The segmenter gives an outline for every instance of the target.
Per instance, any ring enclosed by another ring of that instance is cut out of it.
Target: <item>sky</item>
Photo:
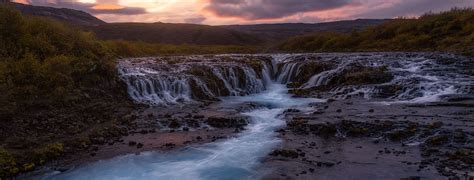
[[[448,10],[454,7],[474,7],[474,0],[142,0],[138,1],[134,0],[14,0],[14,2],[42,6],[46,6],[68,8],[80,10],[90,13],[99,18],[107,22],[156,22],[179,23],[187,23],[217,25],[236,24],[284,23],[313,23],[364,18],[377,18],[416,17],[427,12],[436,12]]]

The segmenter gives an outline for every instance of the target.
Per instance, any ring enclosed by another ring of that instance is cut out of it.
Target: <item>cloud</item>
[[[135,0],[15,0],[15,2],[29,3],[34,5],[60,7],[75,9],[88,12],[108,22],[157,22],[210,24],[214,25],[231,24],[246,24],[300,22],[322,22],[362,18],[393,18],[401,16],[418,16],[430,11],[434,12],[445,11],[455,7],[474,7],[474,0],[145,0],[141,1]]]
[[[396,0],[388,2],[384,0],[371,0],[370,3],[366,3],[364,11],[354,14],[354,17],[373,18],[392,18],[402,16],[417,16],[429,12],[434,12],[445,11],[455,7],[474,7],[474,0]]]
[[[237,17],[249,20],[270,19],[275,19],[290,16],[299,13],[327,10],[341,7],[353,3],[349,0],[209,0],[209,4],[204,9],[213,13],[218,16],[225,17]]]
[[[145,8],[135,7],[130,7],[122,6],[118,4],[118,0],[102,0],[92,1],[96,3],[84,2],[84,1],[58,0],[26,0],[27,4],[35,5],[40,6],[47,6],[61,8],[67,8],[79,10],[87,12],[95,15],[100,14],[105,14],[128,15],[132,15],[145,14],[147,13]]]

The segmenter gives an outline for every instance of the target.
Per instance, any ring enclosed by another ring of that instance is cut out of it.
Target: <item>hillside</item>
[[[23,172],[29,171],[65,153],[73,152],[82,148],[80,144],[84,142],[88,145],[96,132],[104,128],[117,130],[116,126],[123,115],[116,112],[119,108],[124,114],[129,111],[128,107],[131,103],[117,74],[114,55],[102,43],[89,33],[80,31],[76,28],[50,19],[30,16],[24,16],[12,8],[0,4],[0,142],[0,179]]]
[[[214,26],[187,24],[157,23],[110,23],[88,28],[96,33],[99,38],[107,40],[120,40],[141,41],[154,43],[177,44],[190,44],[207,45],[211,44],[224,45],[250,45],[261,44],[266,42],[281,41],[294,36],[318,32],[332,31],[337,32],[350,32],[354,30],[359,30],[386,22],[389,20],[365,19],[358,20],[340,21],[314,24],[296,23],[272,24],[240,25]]]
[[[105,22],[85,12],[71,9],[63,8],[55,8],[51,7],[35,6],[16,3],[9,3],[12,5],[18,10],[22,13],[28,15],[46,17],[70,23],[76,25],[89,26],[93,26],[103,24],[105,24]]]
[[[27,5],[16,3],[9,3],[24,14],[28,15],[45,17],[67,22],[71,24],[83,26],[85,30],[92,31],[96,34],[99,39],[106,40],[116,40],[139,41],[149,43],[171,44],[178,45],[182,44],[205,45],[259,45],[271,43],[277,41],[281,41],[294,36],[318,32],[332,31],[339,32],[348,32],[363,29],[369,26],[378,25],[388,20],[365,19],[320,23],[313,24],[297,23],[269,24],[243,25],[214,26],[191,24],[157,23],[107,23],[85,12],[66,8],[57,8]]]
[[[398,19],[387,22],[377,26],[367,28],[363,30],[349,33],[331,32],[321,33],[294,37],[281,44],[280,50],[292,52],[323,52],[346,51],[445,51],[458,52],[470,55],[474,55],[474,9],[469,8],[463,9],[453,9],[450,11],[433,14],[434,13],[426,14],[416,19]]]
[[[266,37],[270,39],[276,40],[280,40],[294,36],[312,33],[319,32],[329,31],[342,32],[350,32],[353,30],[360,30],[366,28],[370,26],[378,25],[385,22],[390,21],[387,19],[358,19],[356,20],[351,20],[330,22],[309,24],[307,23],[293,23],[271,24],[240,25],[233,25],[221,26],[221,27],[234,30],[255,34]]]
[[[100,39],[109,40],[117,40],[140,41],[151,43],[178,44],[216,45],[254,45],[262,43],[262,39],[254,35],[224,28],[204,25],[186,24],[158,23],[110,23],[87,28],[95,32]]]

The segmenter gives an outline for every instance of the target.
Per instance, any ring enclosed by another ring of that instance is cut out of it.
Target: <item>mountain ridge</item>
[[[24,14],[28,15],[46,17],[81,26],[85,30],[94,32],[100,40],[118,40],[137,41],[150,43],[171,44],[179,45],[183,44],[204,45],[253,45],[272,44],[283,41],[291,37],[307,34],[330,31],[341,32],[349,32],[355,30],[360,30],[370,26],[374,26],[389,21],[389,19],[361,19],[316,23],[288,23],[266,24],[236,25],[220,25],[216,26],[196,24],[178,23],[164,23],[160,22],[152,23],[125,22],[115,23],[107,23],[86,12],[65,8],[59,8],[27,5],[18,3],[10,3],[18,10]]]
[[[27,5],[25,4],[8,2],[23,14],[35,16],[38,16],[50,18],[76,25],[87,26],[94,26],[107,23],[98,18],[86,12],[72,9],[64,8],[59,8],[39,6]]]

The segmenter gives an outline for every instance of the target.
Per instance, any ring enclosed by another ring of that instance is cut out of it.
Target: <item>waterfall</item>
[[[307,88],[316,87],[328,84],[332,78],[341,73],[344,71],[350,62],[343,62],[337,66],[337,68],[325,71],[315,75],[311,77],[308,81],[308,82],[303,85],[302,84],[302,88]]]
[[[267,86],[271,84],[272,83],[272,79],[274,72],[272,71],[273,69],[274,68],[270,69],[270,67],[265,63],[264,63],[262,71],[262,77],[264,85]]]
[[[279,73],[277,80],[277,82],[284,84],[285,84],[289,83],[292,79],[294,77],[298,75],[300,71],[300,64],[298,63],[285,63],[283,66],[282,70]]]
[[[366,98],[380,97],[402,102],[412,101],[417,102],[430,101],[454,94],[473,94],[473,79],[472,70],[473,64],[465,58],[459,57],[451,64],[440,64],[447,58],[442,55],[419,54],[407,55],[394,53],[389,55],[379,54],[366,55],[362,54],[304,54],[292,55],[286,54],[264,55],[224,55],[209,57],[201,56],[181,57],[183,62],[168,64],[165,59],[155,58],[151,60],[144,58],[121,61],[119,65],[119,71],[123,80],[127,85],[130,97],[139,103],[154,105],[164,105],[191,102],[197,102],[203,100],[215,100],[224,96],[243,96],[258,93],[267,89],[269,85],[275,82],[282,84],[288,84],[300,80],[295,85],[302,89],[310,88],[327,85],[333,79],[344,75],[345,71],[353,67],[376,67],[385,66],[394,77],[392,81],[381,84],[348,85],[340,84],[327,93],[335,98],[340,97],[344,98],[356,95],[362,95]],[[337,64],[336,68],[312,74],[304,67],[308,63],[320,63]],[[307,82],[301,82],[302,78],[308,78]],[[198,72],[190,72],[194,69]]]
[[[122,61],[119,65],[119,72],[121,77],[126,84],[130,97],[138,103],[153,105],[165,105],[198,101],[202,98],[209,99],[215,99],[221,96],[240,96],[252,94],[260,92],[266,89],[265,86],[271,82],[271,74],[273,73],[266,63],[263,63],[265,68],[262,69],[262,76],[260,79],[255,70],[248,65],[235,62],[230,63],[226,62],[219,63],[211,62],[196,62],[170,65],[162,62],[135,63],[131,61]],[[202,76],[197,76],[189,73],[189,70],[194,67],[202,70]],[[214,83],[211,89],[210,83]],[[218,87],[221,83],[223,87]],[[208,69],[211,71],[203,70]]]
[[[161,76],[151,77],[143,76],[139,77],[135,76],[130,77],[125,79],[128,89],[130,96],[136,101],[141,103],[145,103],[154,105],[167,104],[175,104],[181,102],[191,101],[191,91],[189,85],[188,80],[177,77]]]

